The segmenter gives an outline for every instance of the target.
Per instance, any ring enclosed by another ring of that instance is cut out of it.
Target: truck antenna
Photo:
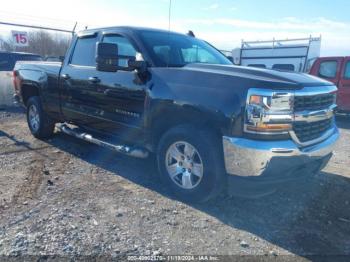
[[[189,30],[187,34],[188,36],[196,38],[195,37],[195,35],[193,31],[191,30]]]
[[[169,18],[168,23],[168,29],[170,32],[171,26],[171,12],[172,4],[172,0],[169,0],[169,7],[168,20]]]

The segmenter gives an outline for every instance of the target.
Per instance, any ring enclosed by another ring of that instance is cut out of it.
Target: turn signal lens
[[[289,124],[265,124],[261,123],[256,126],[247,126],[247,130],[255,132],[281,132],[290,131],[292,128],[293,127]]]
[[[250,98],[250,104],[260,105],[262,101],[262,96],[254,95],[253,94]]]

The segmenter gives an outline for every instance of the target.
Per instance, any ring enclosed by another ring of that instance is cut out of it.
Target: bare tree
[[[14,51],[13,48],[13,46],[11,42],[7,40],[5,40],[2,38],[0,38],[0,50],[9,51]]]
[[[28,37],[28,47],[16,47],[11,39],[6,40],[2,39],[0,41],[0,46],[1,50],[11,51],[26,52],[38,54],[44,57],[49,56],[61,56],[65,55],[66,51],[68,48],[71,40],[71,36],[67,35],[58,34],[52,34],[42,30],[38,31],[33,31],[29,32]]]

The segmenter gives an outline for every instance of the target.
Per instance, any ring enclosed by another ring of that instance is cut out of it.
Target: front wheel
[[[162,179],[175,195],[182,200],[190,202],[204,202],[215,197],[222,191],[225,177],[224,165],[222,157],[222,147],[219,139],[209,131],[197,130],[191,127],[183,126],[179,126],[168,131],[160,140],[158,148],[157,160],[160,173]]]
[[[36,96],[32,97],[30,97],[27,103],[27,120],[29,128],[31,132],[36,138],[43,139],[48,138],[52,136],[54,132],[55,123],[49,118],[43,109],[41,103],[40,98]]]

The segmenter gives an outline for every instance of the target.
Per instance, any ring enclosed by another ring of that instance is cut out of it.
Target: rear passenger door
[[[350,57],[346,57],[344,61],[344,65],[341,73],[341,77],[338,88],[338,105],[340,110],[349,111],[350,113]]]
[[[97,82],[92,78],[96,73],[96,64],[95,60],[96,44],[98,40],[98,33],[81,36],[76,41],[75,46],[68,63],[63,66],[60,77],[61,94],[62,98],[61,100],[62,112],[66,119],[72,121],[77,124],[92,128],[98,128],[101,123],[99,106],[97,102],[99,96]]]

